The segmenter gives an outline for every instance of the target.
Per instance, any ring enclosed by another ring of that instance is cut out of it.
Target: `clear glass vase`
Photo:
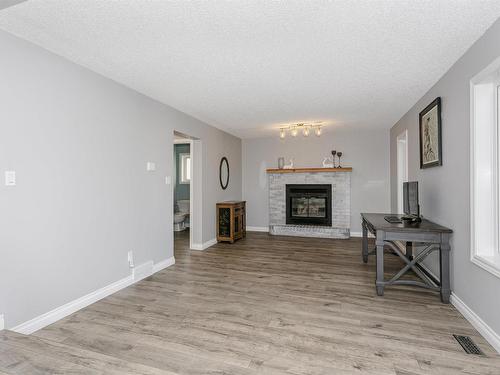
[[[278,160],[278,169],[283,169],[284,167],[285,160],[284,157],[279,157]]]

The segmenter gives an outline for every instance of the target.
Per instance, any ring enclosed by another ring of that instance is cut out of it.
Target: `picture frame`
[[[419,114],[419,130],[420,168],[423,169],[442,165],[442,149],[441,98],[437,97],[423,110]]]

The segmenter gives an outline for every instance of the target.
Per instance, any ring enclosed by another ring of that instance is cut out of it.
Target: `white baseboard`
[[[251,226],[246,226],[246,231],[255,232],[269,232],[269,227],[265,227]]]
[[[159,272],[160,271],[166,268],[175,264],[175,258],[173,255],[172,257],[168,258],[153,265],[153,273]]]
[[[350,233],[350,237],[362,237],[362,232],[358,232],[352,231]],[[375,238],[375,237],[372,233],[368,233],[368,237],[371,238]]]
[[[23,334],[30,334],[67,316],[83,308],[120,290],[134,283],[133,275],[130,275],[124,278],[86,295],[59,307],[14,327],[10,330]]]
[[[106,286],[70,302],[21,324],[11,328],[12,331],[24,334],[30,334],[59,320],[114,293],[129,286],[154,273],[171,265],[175,264],[175,258],[172,257],[155,264],[151,261],[142,264],[134,268],[131,275]]]
[[[500,354],[500,335],[497,333],[489,326],[471,309],[457,296],[452,292],[450,300],[455,307],[471,324],[492,346]]]
[[[132,270],[132,274],[134,282],[136,282],[145,278],[153,274],[153,261],[148,261],[133,268]]]
[[[192,244],[191,248],[189,249],[193,250],[197,250],[201,251],[205,250],[210,247],[216,244],[218,239],[214,238],[202,244]]]

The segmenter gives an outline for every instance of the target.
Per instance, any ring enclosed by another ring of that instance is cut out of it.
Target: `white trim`
[[[361,238],[362,236],[362,232],[352,231],[350,231],[350,237]],[[371,238],[375,238],[375,237],[372,233],[368,232],[368,237]]]
[[[201,251],[205,250],[210,247],[216,244],[218,239],[214,238],[201,244],[192,244],[191,246],[191,250],[196,250]]]
[[[189,233],[190,239],[190,249],[197,239],[202,239],[203,219],[203,163],[203,142],[198,139],[193,139],[190,141],[191,165],[191,169],[190,200],[190,229]]]
[[[11,330],[23,334],[30,334],[67,316],[118,291],[125,288],[134,283],[133,275],[128,276],[115,282],[59,307],[12,328]]]
[[[168,258],[157,263],[153,265],[153,273],[159,272],[160,271],[175,264],[175,257],[173,256],[169,258]]]
[[[0,331],[4,330],[5,326],[4,321],[4,315],[2,314],[0,314]]]
[[[499,223],[499,150],[498,135],[499,125],[499,110],[500,58],[498,58],[470,80],[469,95],[470,106],[469,133],[470,137],[469,152],[470,179],[469,183],[470,189],[469,203],[470,207],[470,261],[477,266],[497,277],[500,277],[500,260],[498,227]],[[489,168],[491,173],[491,197],[485,197],[484,193],[480,194],[476,190],[478,183],[477,179],[478,175],[478,163],[483,169],[484,159],[478,160],[477,150],[481,149],[479,143],[485,139],[478,140],[477,130],[491,127],[490,132],[491,151]],[[487,207],[493,207],[493,212],[489,212],[486,222],[491,224],[491,228],[486,229],[487,233],[492,234],[492,238],[485,244],[477,242],[489,237],[484,235],[484,222],[483,213],[489,210],[482,210],[480,206],[485,206],[484,199],[488,199]],[[485,94],[489,97],[484,99],[484,92],[475,90],[485,84],[492,85],[494,98],[493,108],[483,108],[485,102],[490,104],[490,93]],[[494,112],[491,118],[477,117],[485,111],[491,114],[490,109]],[[496,252],[492,255],[485,255],[480,248],[492,249]],[[481,215],[476,214],[481,211]]]
[[[246,231],[255,232],[269,232],[269,227],[250,226],[246,226]]]
[[[191,180],[192,172],[192,163],[191,154],[190,152],[188,153],[179,153],[179,159],[180,163],[176,166],[176,170],[180,169],[180,175],[179,184],[190,184]],[[189,158],[189,176],[186,171],[188,162],[187,161]]]
[[[189,197],[190,201],[189,214],[190,212],[189,221],[190,230],[189,236],[189,240],[190,246],[193,242],[193,236],[194,228],[191,228],[191,224],[195,223],[194,216],[194,183],[199,183],[194,176],[194,164],[195,166],[194,159],[194,144],[193,140],[189,140],[189,146],[191,161],[191,174],[190,178]]]
[[[500,266],[493,263],[487,261],[485,257],[480,256],[476,254],[471,254],[471,259],[470,257],[471,262],[485,270],[489,272],[495,276],[500,278]]]
[[[174,144],[190,144],[191,140],[189,139],[174,139]],[[175,131],[174,132],[175,134]]]
[[[132,270],[132,275],[134,282],[136,282],[152,275],[153,271],[153,261],[149,261],[134,267]]]
[[[497,333],[489,326],[471,309],[456,295],[452,292],[450,300],[453,305],[471,324],[492,346],[500,354],[500,335]]]
[[[144,263],[134,269],[131,275],[81,297],[76,299],[14,327],[10,329],[15,332],[28,335],[53,323],[116,292],[125,288],[137,282],[143,278],[149,276],[157,270],[163,269],[169,265],[175,264],[175,259],[172,257],[153,265],[152,261]],[[151,270],[151,273],[147,273]]]
[[[202,236],[202,200],[203,178],[202,174],[203,170],[202,149],[202,141],[194,138],[176,140],[175,137],[178,132],[174,131],[174,144],[189,144],[190,146],[191,167],[190,186],[189,190],[190,192],[190,223],[189,240],[190,248],[192,249],[202,246],[195,244],[195,241]],[[175,184],[171,184],[171,201],[174,202],[174,188]],[[173,165],[176,171],[178,167],[175,160],[173,160]],[[172,220],[172,227],[173,225],[173,218]]]

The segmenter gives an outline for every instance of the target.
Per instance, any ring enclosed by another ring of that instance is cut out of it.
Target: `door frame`
[[[174,130],[174,138],[175,135],[184,137],[186,139],[178,140],[174,139],[173,144],[189,144],[190,146],[191,169],[190,174],[190,209],[189,248],[193,250],[197,249],[200,246],[196,244],[201,241],[202,235],[202,197],[201,199],[202,189],[201,185],[202,181],[202,157],[201,159],[202,144],[201,140],[195,138]],[[171,201],[174,205],[175,200],[174,189],[177,182],[178,169],[178,165],[173,165],[175,172],[175,181],[172,181],[171,197]],[[173,217],[172,219],[172,231],[173,229]],[[177,162],[173,160],[174,164]]]

